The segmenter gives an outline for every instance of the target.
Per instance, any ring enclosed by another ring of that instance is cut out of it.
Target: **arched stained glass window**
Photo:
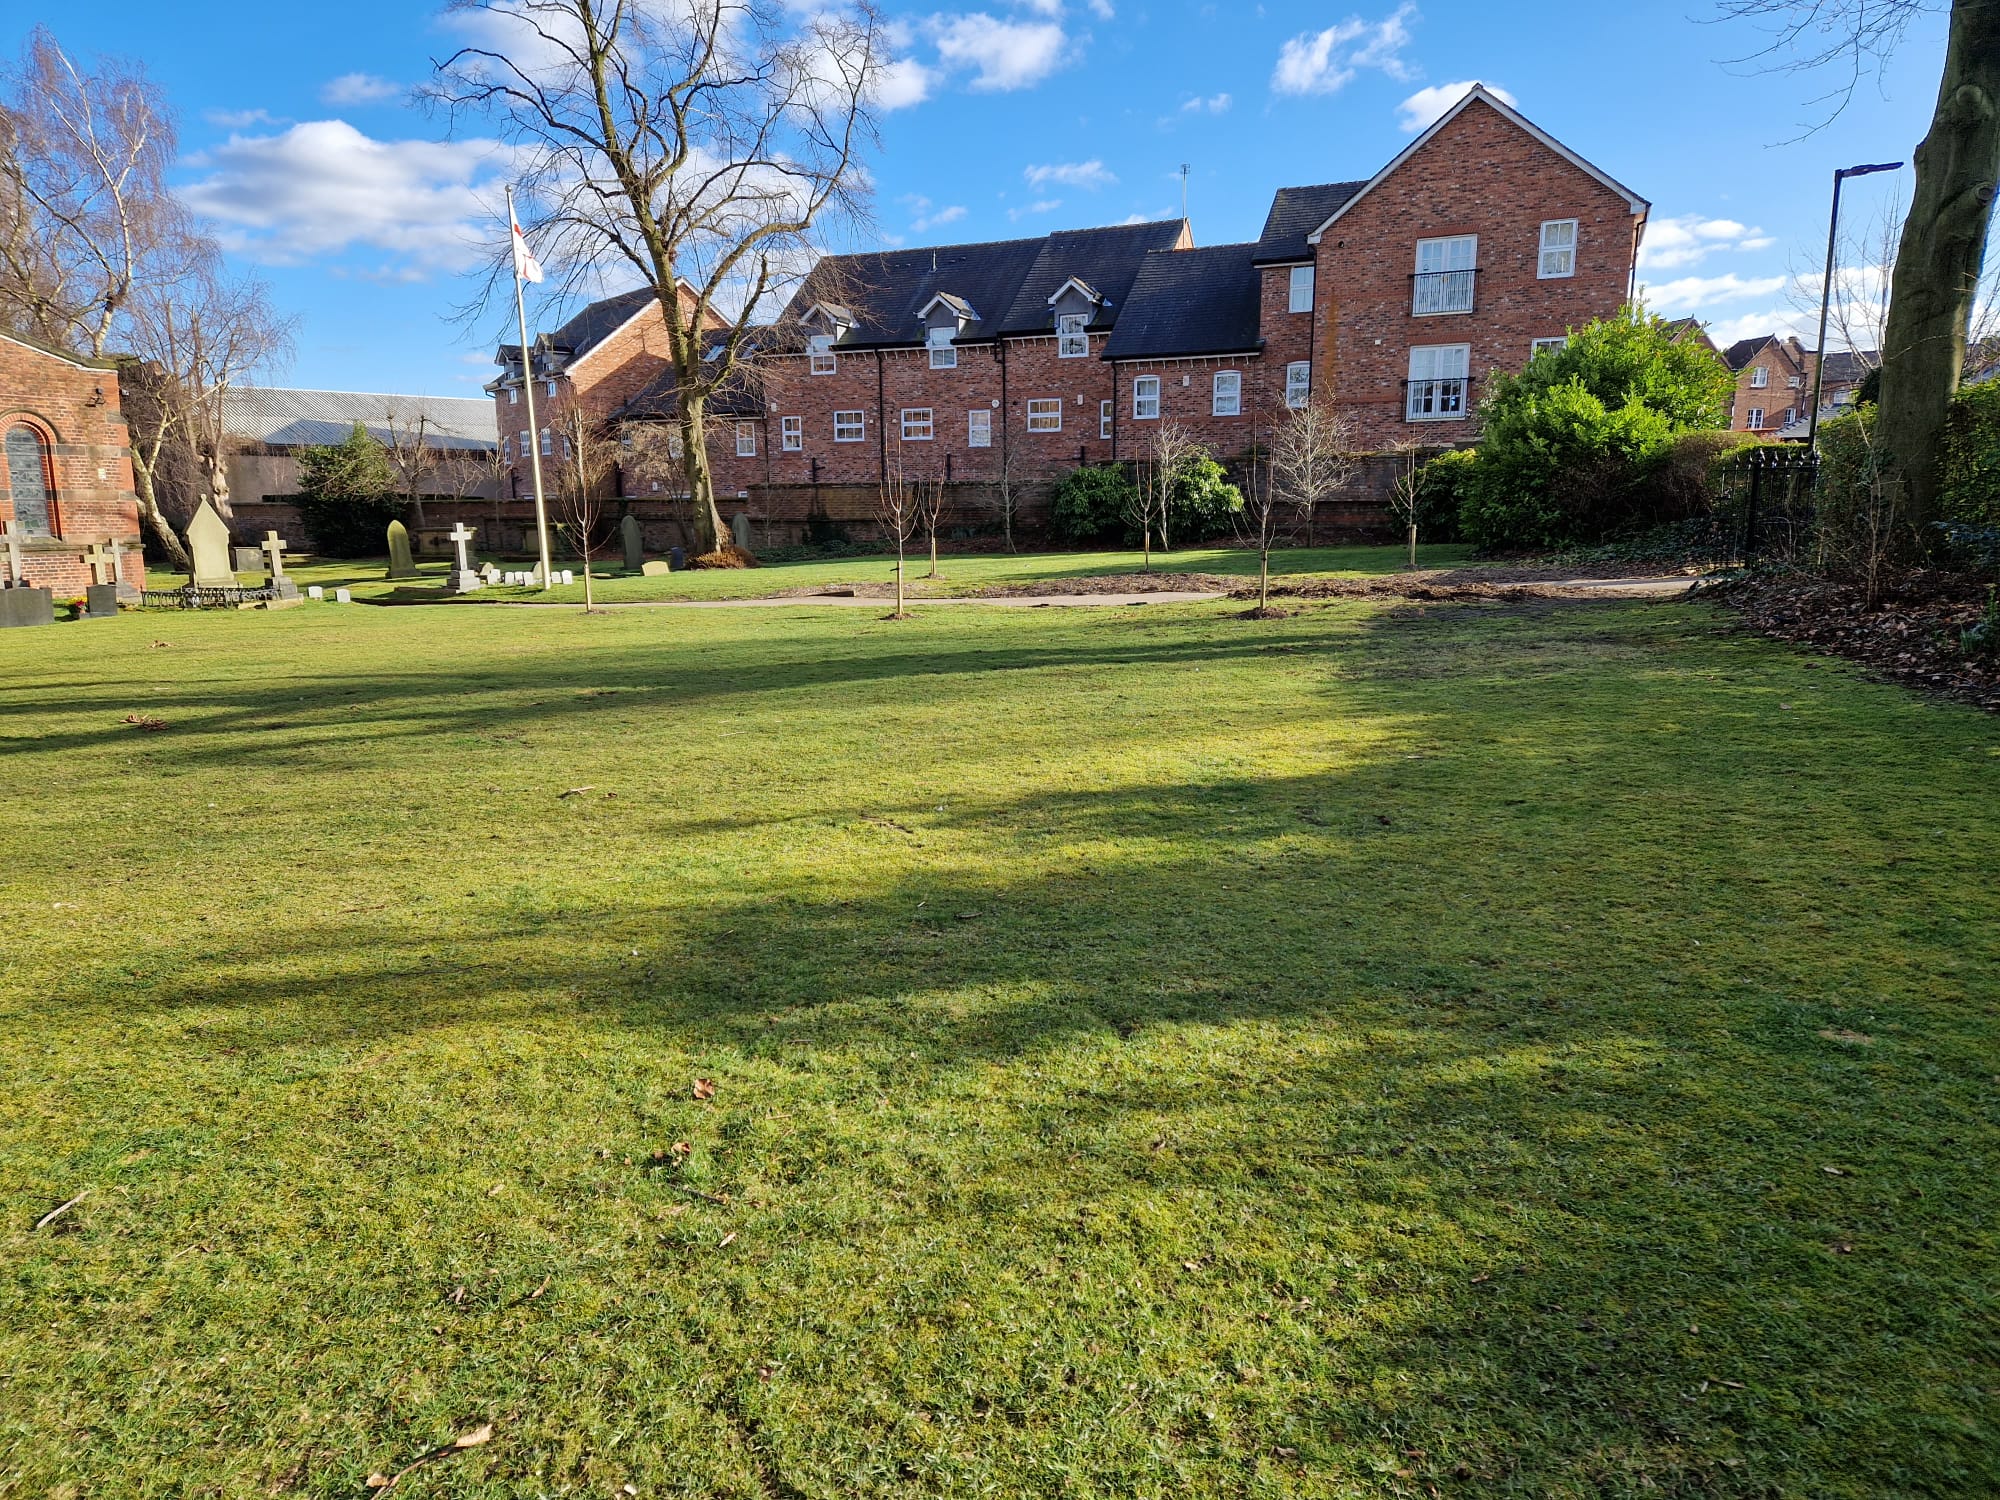
[[[53,498],[50,487],[47,445],[39,432],[23,423],[7,431],[4,446],[11,504],[17,531],[26,536],[49,536],[53,534]]]

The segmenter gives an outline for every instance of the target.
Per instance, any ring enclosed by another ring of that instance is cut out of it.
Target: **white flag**
[[[541,283],[544,279],[543,269],[530,251],[520,226],[510,215],[514,272],[517,278],[532,283]]]

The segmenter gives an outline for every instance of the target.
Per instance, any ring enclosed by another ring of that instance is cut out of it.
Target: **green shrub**
[[[1519,374],[1497,373],[1481,407],[1482,433],[1477,460],[1464,471],[1460,520],[1464,539],[1484,548],[1557,548],[1587,544],[1675,517],[1675,507],[1689,504],[1689,484],[1660,487],[1661,470],[1674,458],[1674,438],[1680,433],[1724,427],[1734,377],[1707,345],[1678,338],[1661,319],[1627,314],[1587,325],[1561,350],[1544,351]]]
[[[389,494],[394,481],[385,449],[358,422],[340,444],[311,446],[301,451],[299,463],[301,493],[293,498],[313,552],[338,557],[372,556],[385,552],[388,522],[402,517],[403,503]]]
[[[1234,518],[1243,510],[1244,500],[1238,487],[1229,482],[1224,467],[1210,455],[1202,451],[1184,467],[1168,499],[1167,536],[1170,545],[1188,545],[1211,539],[1229,531]],[[1128,525],[1127,543],[1139,541],[1137,529]]]
[[[2000,522],[2000,381],[1990,381],[1961,389],[1954,397],[1947,412],[1941,459],[1940,500],[1943,515],[1949,520],[1976,525]]]
[[[1461,540],[1459,517],[1466,487],[1477,459],[1477,450],[1468,448],[1447,451],[1424,463],[1418,473],[1417,518],[1419,537],[1424,542],[1450,543]]]
[[[1129,524],[1128,516],[1136,493],[1132,477],[1123,465],[1109,464],[1073,469],[1056,484],[1052,496],[1051,529],[1057,539],[1083,544],[1103,544],[1122,538]]]

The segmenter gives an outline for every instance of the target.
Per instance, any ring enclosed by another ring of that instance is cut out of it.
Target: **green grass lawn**
[[[2000,1494],[2000,884],[2000,735],[1994,724],[1742,635],[1702,604],[1430,605],[1361,601],[1251,623],[1236,606],[932,611],[898,624],[859,610],[579,613],[393,608],[137,617],[0,635],[0,750],[9,766],[0,870],[0,1494],[26,1497],[341,1496],[488,1422],[493,1441],[417,1468],[396,1496],[974,1497],[1967,1497]]]
[[[654,577],[625,573],[621,562],[598,559],[594,596],[601,602],[766,597],[801,588],[893,581],[895,558],[891,554],[772,564],[755,570],[690,571]],[[945,555],[940,564],[941,580],[927,582],[928,556],[912,555],[906,565],[908,586],[943,593],[962,592],[993,586],[1140,572],[1143,554],[1136,551]],[[420,563],[423,580],[398,586],[385,581],[386,559],[312,560],[287,568],[301,586],[350,587],[357,599],[367,601],[437,592],[443,585],[450,565],[439,560]],[[1394,547],[1351,546],[1286,549],[1272,554],[1273,574],[1334,574],[1355,576],[1395,572],[1407,555]],[[1164,573],[1206,573],[1254,579],[1259,568],[1256,552],[1237,548],[1200,548],[1153,555],[1153,570]],[[465,602],[526,601],[581,603],[585,598],[578,559],[560,557],[555,566],[580,572],[576,583],[550,590],[498,586],[468,597]],[[1467,562],[1471,549],[1457,545],[1420,546],[1419,562],[1426,567],[1456,566]],[[185,579],[154,569],[153,587],[172,588]],[[241,575],[246,586],[261,584],[263,575]],[[511,570],[531,565],[516,558],[501,565]]]

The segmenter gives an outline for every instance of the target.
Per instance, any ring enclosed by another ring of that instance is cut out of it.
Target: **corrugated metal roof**
[[[499,444],[495,408],[489,399],[406,395],[242,386],[224,392],[225,427],[233,436],[276,448],[340,443],[358,422],[377,440],[388,444],[393,433],[412,434],[421,421],[426,445],[446,449],[491,449]]]

